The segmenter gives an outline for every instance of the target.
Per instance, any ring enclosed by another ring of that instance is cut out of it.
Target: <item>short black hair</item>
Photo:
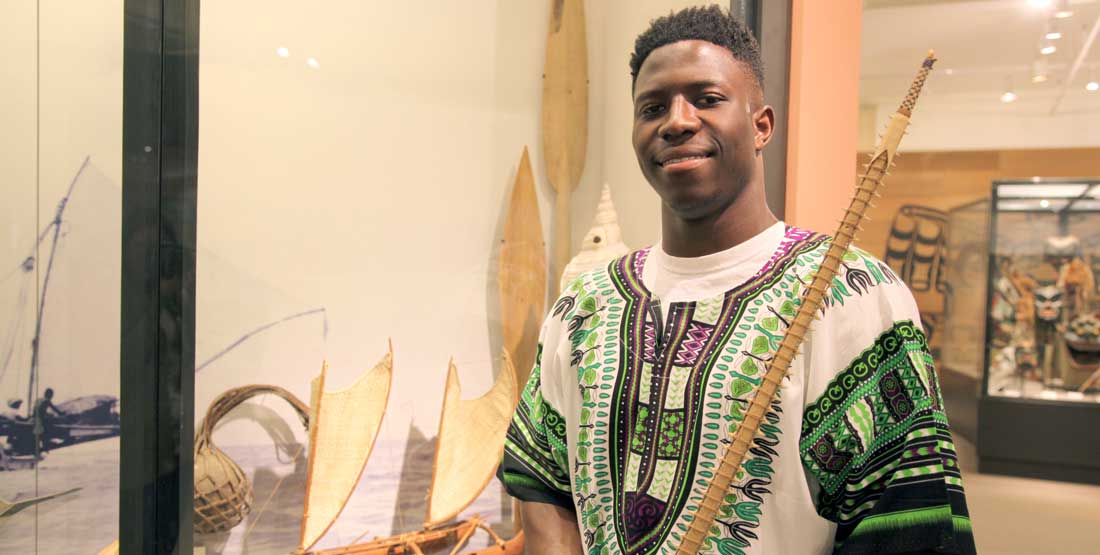
[[[636,38],[634,49],[630,61],[632,88],[644,62],[653,50],[672,43],[688,40],[703,40],[725,48],[733,54],[734,58],[745,65],[754,78],[758,87],[763,91],[763,65],[761,60],[758,42],[746,25],[723,8],[713,4],[702,7],[690,7],[651,21],[650,26]]]

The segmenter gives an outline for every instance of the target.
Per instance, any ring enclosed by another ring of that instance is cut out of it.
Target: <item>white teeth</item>
[[[700,159],[709,157],[705,155],[696,155],[694,156],[682,157],[678,158],[670,159],[663,162],[662,165],[666,165],[673,164],[689,160]]]

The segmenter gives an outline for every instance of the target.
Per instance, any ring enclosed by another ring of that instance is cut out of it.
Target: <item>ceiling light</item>
[[[1017,100],[1018,96],[1014,91],[1013,82],[1011,75],[1005,77],[1005,86],[1003,94],[999,97],[1002,103],[1011,103]]]
[[[1050,204],[1049,200],[1045,199],[1041,199],[1039,203],[1042,208],[1049,208]]]
[[[950,68],[948,68],[944,70],[944,73],[947,75],[952,75],[954,74],[954,70]]]
[[[306,64],[310,67],[314,69],[319,69],[320,65],[318,61],[315,58],[311,57],[307,59]]]
[[[278,56],[283,58],[287,58],[290,56],[290,52],[288,48],[286,47],[281,47],[277,48],[276,52]]]
[[[1052,0],[1029,0],[1029,3],[1032,7],[1040,9],[1050,7],[1052,4]]]
[[[1053,45],[1046,45],[1040,49],[1040,53],[1044,55],[1050,55],[1056,52],[1057,48]]]
[[[1094,92],[1100,90],[1100,82],[1094,81],[1089,81],[1085,87],[1087,91]]]
[[[1062,34],[1060,32],[1054,31],[1045,34],[1045,38],[1048,40],[1057,40],[1062,38]]]
[[[1033,63],[1031,83],[1041,83],[1047,81],[1049,73],[1047,59],[1045,58],[1038,58]]]
[[[1058,0],[1054,8],[1054,17],[1058,19],[1064,19],[1072,16],[1073,12],[1068,8],[1069,0]]]

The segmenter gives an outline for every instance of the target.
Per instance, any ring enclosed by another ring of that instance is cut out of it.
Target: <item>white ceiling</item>
[[[1050,11],[1034,8],[1028,0],[865,0],[861,36],[861,103],[871,105],[892,104],[901,98],[921,60],[930,48],[935,49],[938,60],[936,74],[928,80],[921,104],[949,110],[1027,114],[1049,114],[1056,104],[1058,114],[1100,113],[1100,92],[1087,92],[1084,85],[1091,79],[1100,81],[1100,37],[1096,40],[1076,77],[1064,88],[1067,75],[1087,36],[1100,17],[1100,0],[1069,0],[1068,6],[1075,14],[1067,19],[1052,19]],[[1040,42],[1050,21],[1064,37],[1054,42],[1058,51],[1048,56],[1039,54]],[[1048,66],[1049,80],[1038,84],[1032,83],[1033,63],[1044,57]],[[1000,96],[1010,86],[1020,97],[1009,106],[1001,102]]]

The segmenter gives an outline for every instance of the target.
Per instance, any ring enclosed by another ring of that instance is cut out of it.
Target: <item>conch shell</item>
[[[580,252],[572,258],[563,271],[560,286],[562,291],[582,273],[601,267],[630,252],[629,247],[623,243],[617,216],[611,197],[610,186],[605,183],[602,189],[601,196],[592,227],[585,235]]]

